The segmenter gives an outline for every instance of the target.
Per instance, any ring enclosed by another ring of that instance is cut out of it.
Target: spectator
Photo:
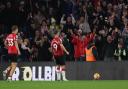
[[[115,45],[113,39],[110,35],[108,36],[107,37],[107,41],[104,48],[105,49],[104,52],[104,61],[115,61],[113,60],[114,56],[113,53],[114,55]]]
[[[39,30],[36,30],[35,32],[35,36],[34,41],[38,47],[40,47],[42,43],[41,44],[42,36],[42,35]]]
[[[76,33],[76,35],[72,33],[71,32],[72,36],[72,42],[74,46],[74,55],[75,61],[80,61],[81,53],[81,37],[82,31],[80,30],[79,29]]]
[[[22,61],[31,61],[30,58],[30,56],[31,50],[29,46],[30,46],[29,40],[28,39],[24,39],[21,45],[21,57]]]
[[[61,26],[57,25],[55,18],[52,17],[51,20],[50,29],[49,27],[49,32],[52,37],[54,36],[54,31],[57,30],[61,30],[59,29],[60,27]]]
[[[92,31],[91,30],[88,22],[88,15],[86,10],[86,6],[85,5],[82,7],[83,11],[83,16],[86,16],[84,17],[84,21],[83,25],[82,30],[84,33],[88,33]]]
[[[69,15],[72,13],[73,6],[73,2],[70,0],[62,0],[64,1],[62,5],[62,9],[64,14]]]
[[[66,20],[64,20],[65,16],[64,14],[62,17],[60,23],[63,24],[63,33],[64,31],[67,35],[67,29],[73,29],[76,21],[75,20],[75,19],[71,13],[70,16],[67,17]]]
[[[125,41],[127,40],[128,36],[128,24],[127,24],[124,29],[122,33],[122,35]]]
[[[91,34],[90,34],[86,36],[84,34],[82,37],[82,30],[78,30],[76,33],[76,35],[72,33],[72,32],[71,30],[72,38],[72,42],[74,46],[74,57],[76,61],[83,61],[85,58],[85,49],[89,42],[92,41],[94,36]]]
[[[128,41],[128,24],[127,24],[124,29],[122,33],[122,36],[125,42],[125,46],[127,46],[128,44],[127,45]]]
[[[33,62],[38,62],[39,60],[39,49],[37,45],[35,44],[33,44],[31,50],[31,55],[30,60]]]
[[[34,13],[33,17],[36,28],[39,28],[41,23],[42,26],[43,22],[43,21],[45,18],[41,12],[42,11],[38,10]]]
[[[96,47],[94,42],[92,41],[90,41],[88,45],[88,47],[87,45],[85,52],[86,50],[86,61],[89,62],[94,62],[98,59],[98,55]]]
[[[122,33],[122,36],[124,40],[124,44],[126,51],[126,55],[128,52],[128,24],[126,24],[124,29]],[[128,59],[128,54],[127,57]]]
[[[48,28],[46,20],[42,20],[40,30],[42,35],[44,35],[48,32]]]
[[[123,46],[122,43],[118,43],[118,47],[119,48],[115,49],[114,57],[115,55],[115,60],[122,61],[122,60],[126,60],[126,51]]]
[[[50,42],[48,39],[47,35],[46,35],[42,37],[42,42],[41,46],[39,50],[39,61],[52,61],[52,55],[50,47],[51,47]]]

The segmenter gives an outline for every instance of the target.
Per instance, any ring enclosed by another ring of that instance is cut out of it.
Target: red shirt
[[[17,41],[17,35],[13,33],[11,34],[9,34],[6,39],[5,42],[6,40],[8,50],[8,54],[17,54],[18,53],[17,49],[15,45],[15,41]]]
[[[94,39],[94,34],[92,33],[90,34],[83,39],[84,40],[80,39],[83,38],[77,35],[74,35],[73,33],[71,41],[74,45],[74,55],[75,59],[81,58],[80,57],[85,55],[85,49],[90,41]]]
[[[53,53],[54,56],[57,57],[64,55],[64,52],[60,45],[61,43],[62,45],[62,40],[58,37],[54,37],[53,41],[52,39],[51,45]]]
[[[74,55],[75,59],[82,57],[81,56],[81,52],[82,42],[79,36],[73,35],[72,38],[72,42],[74,45]]]

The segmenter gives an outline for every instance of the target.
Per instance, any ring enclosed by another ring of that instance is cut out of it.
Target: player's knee
[[[12,64],[11,66],[12,68],[16,68],[17,64]]]
[[[65,67],[65,65],[63,65],[60,67],[64,69]]]
[[[56,72],[60,72],[60,67],[58,65],[56,68]]]
[[[65,71],[65,66],[61,66],[61,71]]]

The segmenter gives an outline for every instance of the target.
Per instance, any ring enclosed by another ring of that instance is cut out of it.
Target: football
[[[99,80],[101,76],[100,75],[99,73],[94,73],[93,77],[95,81],[96,80]]]

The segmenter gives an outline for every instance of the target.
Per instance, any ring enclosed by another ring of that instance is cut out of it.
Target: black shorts
[[[16,54],[8,54],[9,56],[9,60],[12,62],[17,62],[18,58],[18,55]]]
[[[64,54],[63,56],[55,57],[56,65],[65,65],[66,63],[65,64],[66,60],[66,56]]]

